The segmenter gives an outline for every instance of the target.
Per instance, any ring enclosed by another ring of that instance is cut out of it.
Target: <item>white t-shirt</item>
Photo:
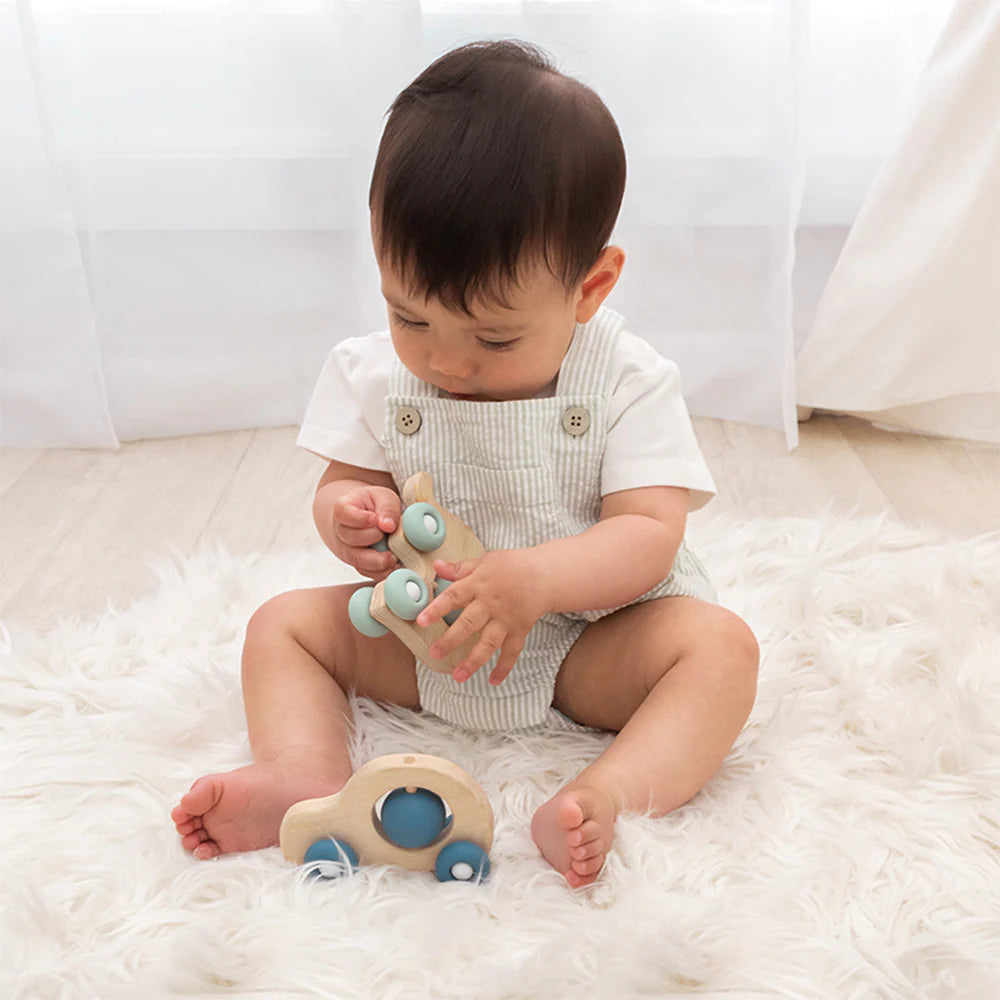
[[[691,511],[704,506],[717,491],[696,439],[682,395],[678,368],[645,341],[625,330],[616,335],[611,377],[612,392],[608,404],[608,428],[601,475],[601,495],[645,486],[675,486],[689,489]],[[343,340],[331,350],[313,392],[296,443],[323,458],[374,470],[389,471],[382,443],[385,418],[385,401],[395,357],[388,331]]]

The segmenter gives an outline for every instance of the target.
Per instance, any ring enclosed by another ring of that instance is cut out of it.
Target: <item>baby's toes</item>
[[[221,854],[222,852],[218,844],[215,841],[207,840],[192,850],[192,855],[200,860],[208,860]]]
[[[571,868],[579,875],[583,876],[594,875],[600,871],[603,865],[605,859],[603,853],[596,856],[580,860],[574,859],[571,863]]]
[[[564,874],[567,882],[571,888],[576,889],[582,888],[595,882],[597,878],[597,874],[582,875],[575,871],[572,867]]]
[[[210,840],[209,833],[201,825],[182,837],[182,846],[187,850],[192,851],[200,845]]]
[[[202,821],[201,817],[192,817],[182,821],[175,818],[175,827],[177,831],[182,837],[187,835],[202,827]]]
[[[579,847],[600,839],[601,835],[601,829],[600,824],[593,820],[585,820],[583,823],[569,834],[567,840],[571,847]]]
[[[179,805],[176,805],[171,811],[170,815],[172,820],[177,824],[185,821],[191,818],[189,813]]]
[[[603,845],[598,839],[591,842],[572,849],[570,853],[573,860],[583,861],[594,857],[603,856],[605,852]]]

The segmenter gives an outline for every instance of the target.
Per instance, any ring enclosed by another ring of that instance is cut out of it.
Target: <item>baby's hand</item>
[[[375,486],[353,488],[336,499],[333,506],[334,533],[336,541],[333,551],[337,557],[374,581],[382,581],[397,565],[396,557],[389,551],[378,551],[370,547],[397,527],[401,513],[401,503],[399,495],[387,488]]]
[[[438,658],[445,656],[475,633],[480,632],[478,640],[468,655],[451,674],[456,681],[464,681],[483,666],[500,649],[498,661],[489,678],[491,684],[498,685],[509,675],[522,648],[527,634],[547,608],[544,567],[539,565],[533,549],[495,550],[480,558],[457,563],[436,560],[434,565],[437,575],[454,582],[418,616],[416,623],[423,628],[457,609],[462,609],[460,616],[431,647],[431,653]]]

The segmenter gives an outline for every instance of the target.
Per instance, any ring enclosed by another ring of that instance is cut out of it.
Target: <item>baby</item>
[[[285,809],[297,801],[337,792],[350,777],[348,692],[432,713],[459,727],[502,733],[535,726],[588,727],[618,733],[605,752],[536,811],[530,831],[543,856],[576,888],[594,881],[612,844],[616,816],[623,811],[666,813],[688,801],[718,768],[747,719],[755,696],[758,648],[749,626],[717,603],[703,568],[683,542],[687,512],[705,504],[715,491],[682,399],[677,368],[631,332],[604,303],[622,273],[625,254],[609,242],[625,184],[625,155],[616,123],[593,90],[557,72],[531,45],[507,41],[467,44],[434,62],[393,102],[378,152],[369,197],[373,243],[388,309],[389,331],[346,340],[333,347],[316,387],[297,443],[327,460],[312,508],[318,532],[333,554],[372,580],[382,580],[397,565],[394,555],[370,547],[400,522],[400,487],[415,471],[431,472],[438,501],[472,527],[489,551],[481,559],[434,565],[438,575],[453,582],[417,618],[425,626],[460,608],[461,614],[431,651],[441,657],[476,633],[474,648],[450,675],[430,671],[393,635],[363,638],[348,621],[348,601],[357,584],[282,593],[259,608],[248,623],[242,662],[243,690],[253,765],[198,779],[171,814],[184,844],[198,859],[274,845]]]

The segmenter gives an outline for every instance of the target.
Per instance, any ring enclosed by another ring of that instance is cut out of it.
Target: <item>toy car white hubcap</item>
[[[465,862],[459,862],[450,867],[450,871],[452,878],[458,881],[466,881],[472,879],[475,874],[474,868],[469,864]]]

